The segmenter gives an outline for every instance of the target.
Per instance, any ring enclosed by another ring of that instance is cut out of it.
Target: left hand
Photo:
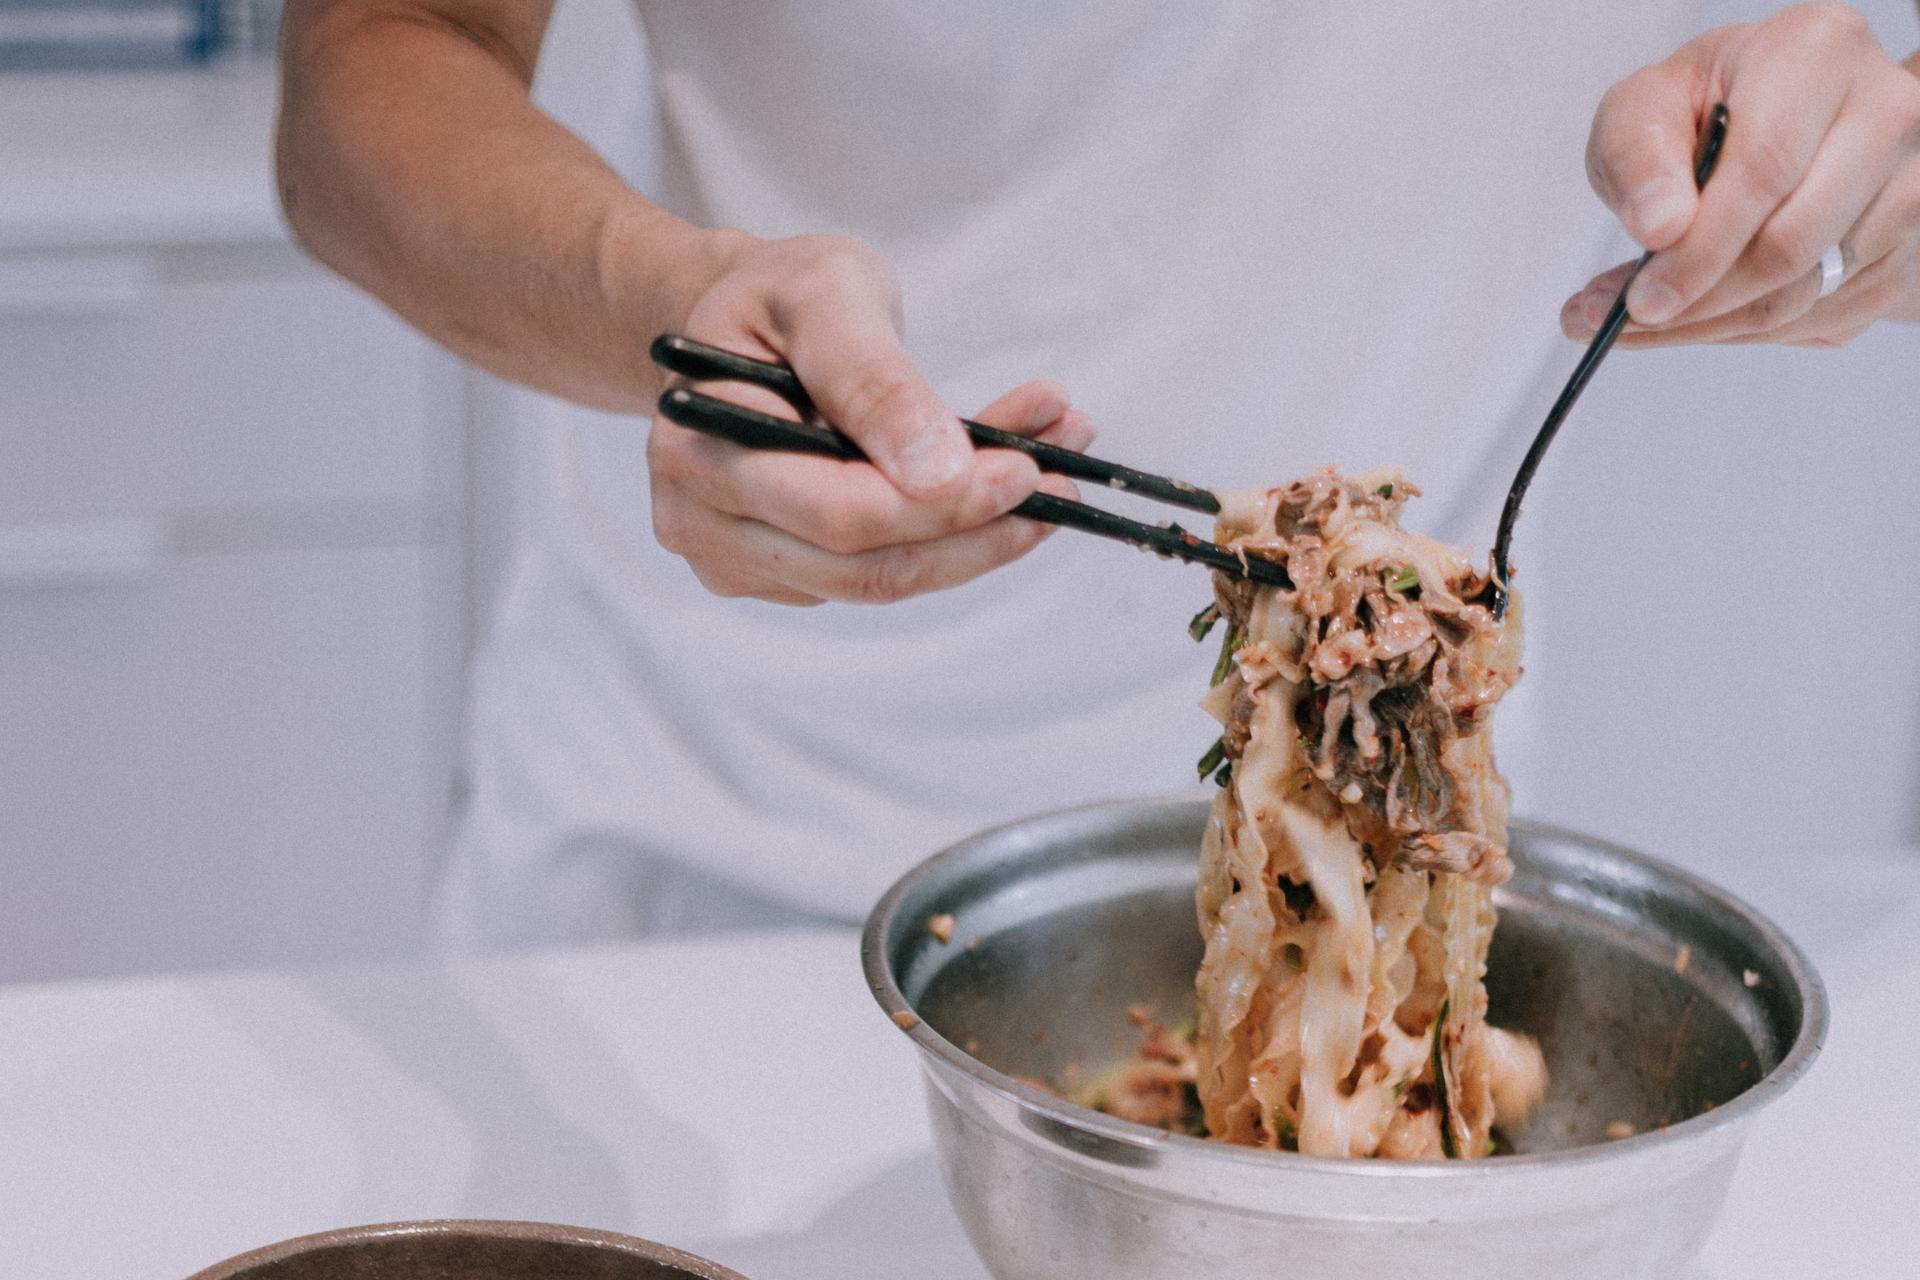
[[[1588,146],[1588,170],[1595,189],[1640,244],[1658,251],[1627,294],[1631,322],[1619,340],[1623,348],[1713,342],[1842,346],[1885,315],[1915,316],[1920,306],[1920,77],[1883,53],[1862,16],[1848,7],[1820,4],[1790,8],[1762,22],[1713,30],[1612,88],[1599,107]],[[1575,340],[1590,340],[1632,267],[1628,262],[1600,275],[1562,307],[1562,329]],[[1715,102],[1728,103],[1731,124],[1718,166],[1704,193],[1696,193],[1691,170],[1697,129]],[[1835,244],[1843,250],[1847,276],[1838,290],[1821,299],[1820,259]]]

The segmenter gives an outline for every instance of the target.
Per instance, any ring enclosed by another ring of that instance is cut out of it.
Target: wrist
[[[678,331],[699,299],[722,277],[753,238],[732,229],[704,229],[666,212],[634,193],[610,208],[599,231],[597,272],[600,295],[629,349],[644,349],[658,334]]]
[[[662,245],[658,312],[653,319],[659,328],[647,335],[649,340],[658,333],[682,331],[690,312],[721,278],[731,272],[742,255],[759,242],[755,237],[731,228],[703,228],[679,221],[680,233],[672,236]]]

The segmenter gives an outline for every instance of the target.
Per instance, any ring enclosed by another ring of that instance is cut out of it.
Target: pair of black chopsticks
[[[657,402],[660,415],[684,427],[749,448],[800,452],[863,462],[866,457],[851,439],[823,422],[796,374],[786,365],[759,360],[676,335],[662,335],[651,345],[650,356],[659,367],[695,382],[739,382],[763,388],[778,395],[800,415],[800,422],[766,414],[689,387],[670,387]],[[1289,588],[1293,585],[1283,565],[1271,559],[1233,551],[1171,525],[1149,525],[1086,504],[1036,492],[1009,513],[1117,540],[1169,557],[1205,564],[1230,575]],[[1219,514],[1220,504],[1215,494],[1198,486],[1104,461],[967,420],[961,421],[977,446],[1019,450],[1035,460],[1041,470],[1109,486],[1209,515]]]

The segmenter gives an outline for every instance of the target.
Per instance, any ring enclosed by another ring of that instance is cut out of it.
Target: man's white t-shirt
[[[888,0],[642,1],[658,159],[641,188],[685,218],[771,237],[834,231],[864,238],[892,260],[904,288],[908,350],[960,414],[1035,376],[1060,378],[1099,426],[1098,455],[1216,487],[1275,485],[1317,466],[1403,466],[1424,492],[1408,522],[1483,549],[1517,457],[1576,354],[1557,331],[1560,300],[1629,247],[1588,189],[1581,163],[1589,118],[1608,84],[1681,42],[1695,11],[1675,3],[1407,5],[1233,3],[899,4]],[[1210,598],[1206,573],[1063,531],[1020,562],[958,589],[883,608],[832,605],[808,610],[713,597],[651,537],[644,421],[554,407],[531,526],[476,673],[466,756],[467,796],[444,899],[448,926],[470,942],[511,943],[603,936],[658,925],[673,883],[718,883],[826,915],[856,917],[911,862],[979,828],[1060,805],[1179,790],[1217,730],[1196,706],[1213,654],[1187,639],[1185,621]],[[1089,498],[1157,521],[1180,515],[1093,491]]]

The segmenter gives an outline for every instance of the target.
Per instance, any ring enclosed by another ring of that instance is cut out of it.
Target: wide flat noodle
[[[1204,940],[1193,1075],[1208,1134],[1227,1141],[1331,1156],[1476,1157],[1491,1151],[1493,1124],[1516,1127],[1544,1090],[1544,1065],[1532,1041],[1486,1026],[1485,962],[1495,920],[1491,890],[1512,872],[1505,847],[1509,789],[1494,767],[1490,711],[1520,674],[1521,617],[1517,599],[1503,626],[1477,598],[1487,582],[1464,554],[1399,528],[1401,505],[1418,492],[1396,471],[1344,478],[1328,469],[1281,489],[1227,496],[1215,535],[1222,544],[1285,562],[1295,585],[1289,591],[1216,575],[1216,599],[1231,659],[1205,705],[1223,722],[1221,786],[1204,839],[1197,907]]]

